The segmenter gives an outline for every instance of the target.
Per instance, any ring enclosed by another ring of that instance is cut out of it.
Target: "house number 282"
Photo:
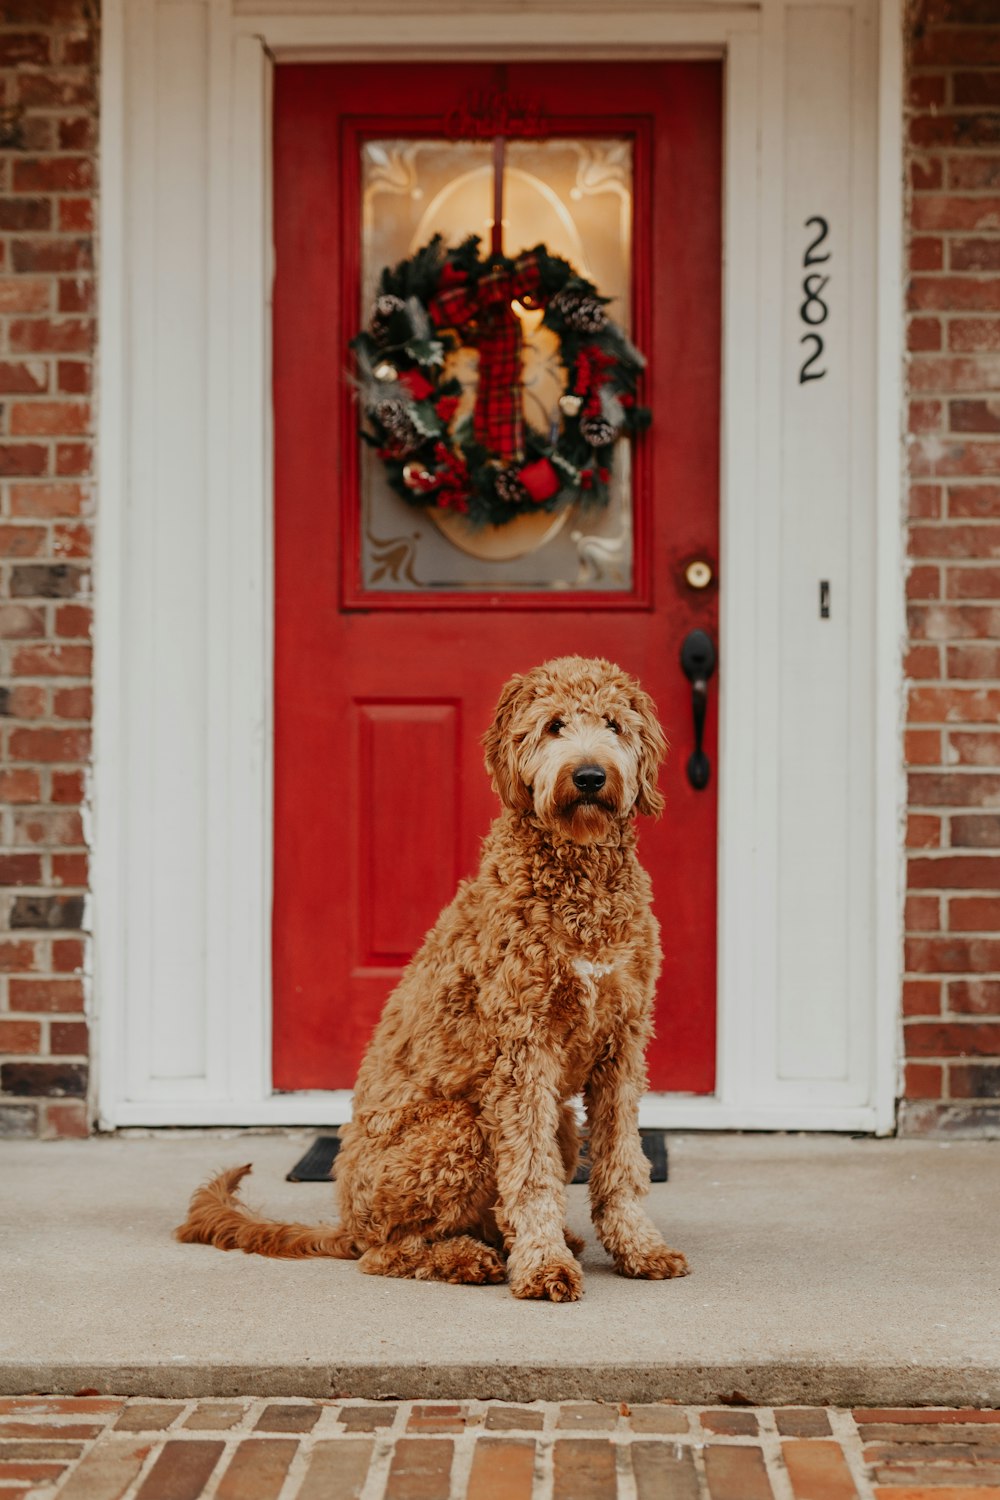
[[[831,278],[828,273],[810,270],[811,267],[830,262],[831,251],[822,249],[829,234],[828,220],[820,216],[813,216],[805,221],[805,228],[815,230],[814,236],[805,249],[802,262],[804,273],[802,284],[803,299],[799,309],[800,318],[807,328],[799,340],[808,353],[800,368],[798,379],[800,384],[824,378],[827,373],[826,368],[819,368],[818,363],[823,357],[825,345],[822,334],[815,330],[827,321],[829,309],[822,295]]]

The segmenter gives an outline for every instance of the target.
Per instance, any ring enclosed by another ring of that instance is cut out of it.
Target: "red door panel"
[[[652,1088],[709,1093],[715,1084],[716,775],[703,793],[691,789],[684,772],[692,741],[690,689],[677,660],[684,635],[699,626],[717,639],[717,590],[689,588],[684,567],[695,557],[718,562],[721,70],[715,62],[599,66],[508,65],[505,86],[543,97],[553,135],[630,131],[636,143],[633,328],[649,361],[643,394],[654,421],[634,451],[635,585],[632,594],[363,595],[357,569],[357,411],[350,398],[348,341],[357,330],[359,217],[356,155],[359,133],[441,136],[464,100],[495,85],[496,70],[479,65],[288,65],[277,68],[275,98],[275,291],[274,308],[276,547],[275,732],[274,1078],[277,1089],[351,1087],[360,1056],[390,987],[461,876],[476,868],[479,842],[498,806],[482,765],[480,739],[506,676],[556,654],[606,655],[637,675],[656,699],[673,749],[662,777],[667,813],[641,831],[640,855],[650,872],[666,952],[649,1073]],[[717,677],[711,695],[705,748],[716,768]]]

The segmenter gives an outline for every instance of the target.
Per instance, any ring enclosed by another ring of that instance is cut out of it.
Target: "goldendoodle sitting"
[[[269,1255],[355,1257],[369,1274],[474,1283],[509,1281],[515,1297],[575,1301],[583,1291],[578,1242],[564,1227],[565,1185],[575,1171],[579,1142],[570,1097],[583,1093],[590,1131],[592,1217],[601,1241],[623,1276],[664,1279],[687,1273],[685,1257],[666,1245],[640,1205],[650,1177],[637,1130],[637,1105],[645,1083],[644,1047],[650,1034],[655,981],[661,960],[648,878],[635,857],[635,816],[663,810],[655,778],[666,747],[651,701],[634,680],[606,661],[569,657],[549,662],[507,683],[484,741],[486,764],[505,807],[484,842],[480,872],[457,890],[389,999],[361,1067],[336,1169],[342,1227],[279,1224],[253,1216],[233,1196],[248,1166],[229,1171],[197,1192],[178,1238]]]

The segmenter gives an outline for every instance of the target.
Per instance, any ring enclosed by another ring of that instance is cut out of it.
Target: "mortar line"
[[[828,1408],[827,1412],[832,1430],[844,1454],[847,1464],[861,1500],[874,1500],[874,1487],[868,1476],[867,1469],[863,1456],[863,1444],[851,1411],[846,1409]]]
[[[758,1424],[760,1431],[760,1443],[766,1471],[770,1480],[775,1500],[795,1500],[790,1477],[784,1460],[780,1437],[778,1433],[773,1407],[757,1409]]]

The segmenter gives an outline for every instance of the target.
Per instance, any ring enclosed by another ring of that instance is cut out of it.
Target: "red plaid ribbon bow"
[[[429,310],[437,328],[452,328],[479,352],[478,389],[473,421],[476,438],[491,455],[504,461],[521,458],[523,451],[521,324],[510,304],[515,300],[538,295],[540,275],[536,257],[529,254],[518,259],[513,266],[498,265],[487,270],[474,285],[466,281],[436,293]]]

